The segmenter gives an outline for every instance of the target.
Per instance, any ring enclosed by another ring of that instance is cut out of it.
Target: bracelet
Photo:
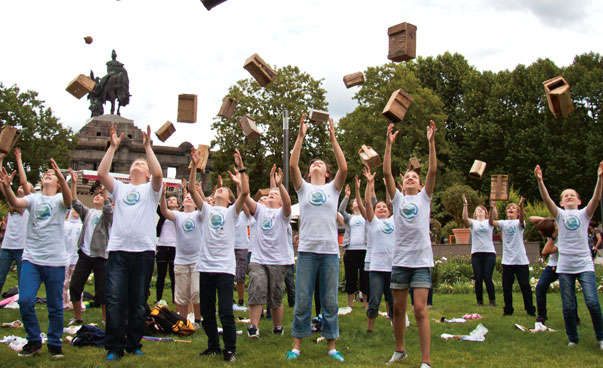
[[[238,172],[241,173],[245,173],[246,172],[246,168],[242,168],[244,169],[239,169]]]

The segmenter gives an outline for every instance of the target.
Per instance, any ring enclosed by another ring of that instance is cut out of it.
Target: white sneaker
[[[432,367],[428,364],[424,362],[422,362],[419,368],[430,368]]]
[[[396,362],[396,361],[400,361],[408,358],[408,356],[406,352],[405,351],[401,352],[395,351],[390,359],[386,364],[390,364]]]
[[[569,342],[568,345],[568,347],[572,347],[577,345],[577,344],[573,342]]]
[[[600,350],[603,350],[603,341],[599,341]]]

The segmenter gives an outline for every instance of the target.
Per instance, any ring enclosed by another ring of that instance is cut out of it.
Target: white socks
[[[300,355],[301,351],[300,353],[300,350],[296,349],[291,349],[292,352],[298,355]]]
[[[328,355],[332,355],[336,354],[337,350],[336,349],[332,349],[328,351]]]

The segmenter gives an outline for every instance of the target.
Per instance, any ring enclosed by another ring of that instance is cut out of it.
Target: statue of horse
[[[120,107],[128,105],[130,96],[129,91],[129,81],[127,71],[124,69],[115,74],[107,75],[103,83],[101,83],[102,87],[101,97],[104,102],[109,101],[111,104],[110,114],[115,114],[115,100],[118,99],[117,115],[120,115]]]

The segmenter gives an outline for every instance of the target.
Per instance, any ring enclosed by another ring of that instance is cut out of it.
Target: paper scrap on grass
[[[221,336],[223,333],[223,328],[221,327],[216,328],[218,329],[218,332]],[[236,334],[238,335],[242,335],[242,330],[236,330]]]
[[[22,322],[19,320],[15,320],[15,321],[7,323],[2,323],[2,327],[9,328],[22,328],[23,326]]]
[[[441,335],[441,338],[446,340],[451,339],[456,339],[466,341],[481,342],[485,341],[485,336],[488,332],[488,329],[484,325],[480,323],[476,327],[473,331],[471,331],[469,335],[453,335],[445,333]]]
[[[351,313],[352,312],[352,308],[348,306],[349,307],[345,307],[339,308],[338,313],[338,315],[346,315]]]
[[[556,330],[550,328],[540,322],[535,322],[535,326],[534,329],[529,329],[523,326],[518,324],[514,324],[514,328],[515,327],[520,330],[526,332],[530,332],[534,334],[538,332],[556,332]]]
[[[242,318],[244,317],[239,317],[236,322],[241,323],[249,324],[251,323],[250,319]]]
[[[247,311],[248,309],[247,307],[243,306],[239,306],[238,304],[234,303],[233,304],[233,311]]]
[[[439,320],[435,319],[433,320],[437,323],[465,323],[466,321],[466,319],[462,318],[457,318],[447,319],[444,317],[443,317]]]

